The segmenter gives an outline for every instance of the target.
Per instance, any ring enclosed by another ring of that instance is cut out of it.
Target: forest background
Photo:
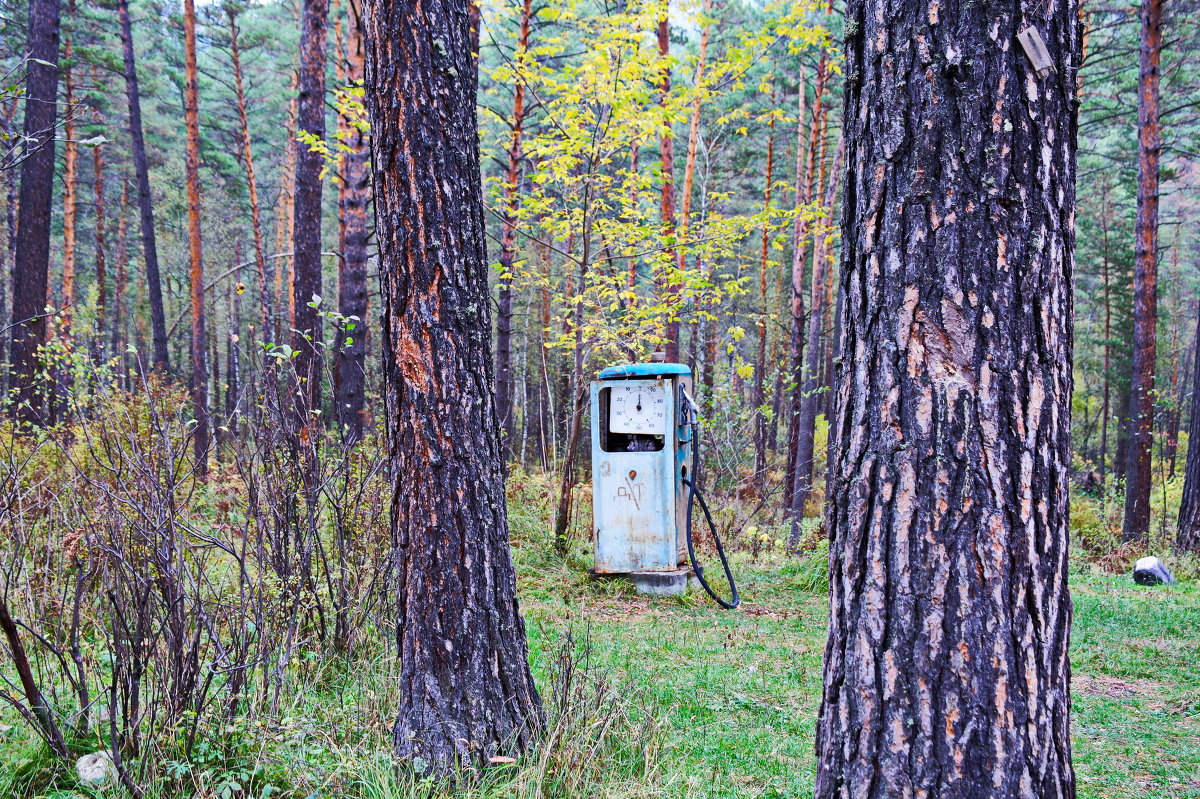
[[[357,0],[332,0],[326,31],[303,27],[298,3],[63,2],[49,214],[49,274],[34,286],[19,262],[20,173],[28,156],[27,99],[32,6],[6,2],[0,24],[2,158],[0,162],[1,360],[8,365],[14,424],[45,424],[36,441],[6,434],[5,590],[24,589],[25,617],[40,619],[36,658],[86,731],[100,673],[122,684],[91,721],[122,719],[122,735],[142,736],[149,783],[225,795],[303,781],[244,767],[246,730],[225,731],[210,708],[221,694],[231,727],[252,723],[237,710],[242,693],[287,736],[283,700],[307,668],[305,649],[382,657],[389,619],[378,276],[363,90],[363,43]],[[577,582],[588,553],[586,381],[602,366],[665,354],[694,368],[705,422],[703,483],[716,499],[720,529],[757,580],[820,591],[826,548],[821,527],[825,427],[838,335],[843,21],[836,3],[618,2],[486,2],[478,8],[479,118],[490,241],[497,401],[512,495],[536,510],[514,530],[524,589],[538,596],[556,579],[570,586],[550,607],[583,595],[600,604],[635,602]],[[1188,583],[1200,576],[1200,454],[1188,461],[1200,369],[1200,169],[1200,25],[1193,0],[1141,5],[1085,4],[1076,226],[1072,527],[1077,567],[1099,579],[1128,572],[1137,556],[1158,554]],[[245,680],[206,680],[200,667],[126,672],[101,665],[139,656],[113,628],[84,647],[86,619],[140,607],[133,577],[65,567],[82,532],[51,540],[50,531],[113,528],[109,549],[124,553],[131,573],[147,567],[133,537],[121,539],[112,520],[129,514],[172,528],[189,556],[159,564],[198,609],[223,600],[224,623],[190,615],[172,632],[170,602],[158,610],[172,644]],[[56,771],[35,757],[12,770],[23,794],[49,790]],[[204,571],[222,552],[266,580],[204,581]],[[1139,163],[1149,125],[1162,135],[1153,185]],[[1145,51],[1162,61],[1152,115],[1145,110]],[[198,744],[212,746],[212,769],[240,786],[223,794],[198,764]],[[20,337],[31,306],[44,323],[36,358]],[[614,752],[605,755],[629,766],[633,785],[647,778],[649,758]],[[763,593],[765,613],[789,613],[778,585]],[[303,405],[271,376],[293,369]],[[618,729],[659,716],[625,707]],[[653,749],[660,733],[638,727],[628,740]],[[251,628],[257,632],[228,638],[200,630]],[[1161,36],[1145,25],[1147,9],[1158,8]],[[93,455],[119,451],[127,472]],[[90,612],[93,577],[106,588]],[[1160,199],[1151,219],[1144,198]]]

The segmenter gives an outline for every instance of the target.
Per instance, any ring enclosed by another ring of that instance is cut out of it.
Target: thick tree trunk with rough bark
[[[201,209],[199,166],[200,162],[200,136],[199,132],[195,0],[184,0],[185,66],[185,108],[186,152],[185,175],[187,187],[189,269],[192,320],[191,331],[191,392],[193,411],[196,422],[193,439],[197,476],[207,476],[210,436],[210,422],[209,418],[206,319],[204,300],[204,279],[201,232]]]
[[[313,305],[313,298],[322,294],[321,240],[322,180],[323,157],[299,139],[292,142],[296,155],[294,199],[293,262],[294,275],[292,289],[294,316],[293,348],[300,353],[295,360],[297,373],[301,382],[302,403],[305,410],[310,412],[320,407],[322,372],[321,342],[322,326],[318,308]],[[297,125],[299,130],[323,139],[325,135],[325,75],[329,6],[329,0],[304,0],[301,24],[300,64]]]
[[[344,117],[338,121],[344,132],[342,143],[350,149],[343,154],[338,196],[339,216],[339,313],[344,317],[354,319],[352,329],[339,331],[333,368],[336,421],[348,440],[357,441],[362,438],[364,427],[367,342],[368,290],[368,206],[370,201],[369,134],[355,127]],[[362,86],[364,71],[364,47],[362,39],[360,3],[356,0],[350,0],[343,60],[344,79],[347,85]]]
[[[57,101],[60,11],[59,0],[30,0],[28,53],[32,60],[28,63],[25,87],[24,130],[26,156],[21,165],[17,230],[12,279],[12,327],[10,333],[10,387],[14,393],[14,411],[19,418],[34,422],[42,419],[33,378],[37,370],[37,350],[46,340],[47,322],[45,314],[49,265]]]
[[[1127,462],[1125,470],[1126,486],[1123,532],[1123,541],[1145,541],[1149,534],[1155,387],[1157,305],[1158,218],[1161,135],[1159,120],[1159,68],[1163,43],[1162,24],[1163,0],[1144,0],[1141,5],[1141,31],[1138,110],[1139,154],[1137,208],[1135,227],[1135,261],[1133,321],[1134,331],[1129,407]]]
[[[128,0],[116,0],[122,37],[124,76],[126,84],[131,148],[137,184],[143,254],[146,273],[147,296],[150,308],[153,348],[153,365],[156,370],[165,372],[168,368],[167,336],[154,224],[152,199],[140,104],[140,93],[136,69],[135,54]]]
[[[1082,33],[1075,0],[1056,0],[1035,9],[1012,2],[988,5],[886,4],[880,0],[850,0],[846,10],[845,181],[841,279],[845,321],[836,378],[826,519],[830,538],[830,622],[817,741],[816,799],[904,797],[995,799],[1073,797],[1068,650],[1071,610],[1067,581],[1077,76]],[[1037,77],[1016,38],[1027,24],[1041,31],[1055,69]]]
[[[499,424],[494,404],[489,293],[468,0],[368,0],[364,4],[364,41],[366,45],[366,101],[372,125],[372,157],[383,303],[383,347],[399,610],[399,712],[394,734],[396,752],[419,772],[445,774],[458,763],[486,764],[490,756],[525,749],[543,720],[532,677],[509,551]]]
[[[515,81],[507,166],[505,175],[501,245],[499,257],[500,276],[498,282],[496,388],[497,409],[500,420],[506,462],[512,457],[512,441],[515,431],[515,385],[512,362],[513,274],[516,252],[516,231],[519,183],[522,171],[524,122],[528,112],[525,103],[525,81],[519,77]],[[527,57],[533,12],[531,0],[524,0],[519,23],[517,47],[513,60],[521,65]]]

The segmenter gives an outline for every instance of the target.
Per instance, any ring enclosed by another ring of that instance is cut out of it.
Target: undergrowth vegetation
[[[652,601],[635,595],[625,582],[590,579],[590,499],[586,485],[576,489],[569,552],[558,556],[551,535],[554,477],[515,470],[507,482],[512,542],[534,667],[549,723],[540,744],[513,763],[501,758],[482,774],[464,774],[456,785],[426,784],[397,768],[390,754],[396,697],[387,478],[378,437],[351,443],[292,414],[283,388],[265,370],[246,394],[256,401],[230,418],[207,482],[192,475],[190,426],[182,393],[156,383],[135,394],[91,384],[70,423],[39,430],[0,429],[0,594],[13,620],[0,650],[0,798],[73,799],[124,796],[202,799],[476,797],[480,799],[803,796],[812,791],[812,746],[824,637],[828,544],[816,512],[795,529],[737,477],[751,475],[736,453],[725,453],[713,475],[715,519],[741,577],[745,604],[733,614],[717,610],[700,592]],[[1132,559],[1147,552],[1120,545],[1120,495],[1113,490],[1078,490],[1071,504],[1077,608],[1076,652],[1082,796],[1150,796],[1114,785],[1179,786],[1179,796],[1200,796],[1200,739],[1171,744],[1176,766],[1135,779],[1115,764],[1109,730],[1123,728],[1113,702],[1147,693],[1166,716],[1143,719],[1143,745],[1151,750],[1174,735],[1197,736],[1200,678],[1179,665],[1200,654],[1196,561],[1167,556],[1171,523],[1159,524],[1149,551],[1162,556],[1185,584],[1158,596],[1126,585]],[[112,750],[111,778],[103,787],[79,779],[76,757]],[[1166,483],[1156,514],[1177,503],[1175,483]],[[712,542],[700,536],[699,557],[713,563]],[[1120,635],[1136,630],[1137,651],[1120,647]]]

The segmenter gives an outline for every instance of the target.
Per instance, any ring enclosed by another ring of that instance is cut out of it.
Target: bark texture
[[[954,797],[962,799],[1072,797],[1068,639],[1072,614],[1067,581],[1077,73],[1082,33],[1075,0],[1054,0],[1034,11],[1017,3],[942,5],[936,0],[899,7],[876,0],[850,0],[846,12],[845,163],[841,288],[845,322],[836,374],[826,518],[830,539],[830,624],[817,735],[818,769],[815,797]],[[1056,69],[1038,78],[1015,37],[1028,24],[1044,38]]]
[[[146,274],[147,295],[151,313],[154,369],[165,372],[168,368],[167,337],[153,215],[153,206],[140,105],[140,93],[136,69],[135,54],[128,0],[116,0],[122,37],[124,74],[126,85],[131,146],[137,185],[142,245]]]
[[[12,279],[12,323],[10,345],[10,382],[17,416],[32,422],[41,419],[33,377],[37,369],[37,348],[46,341],[47,322],[45,314],[49,265],[57,100],[60,12],[59,0],[30,0],[28,53],[32,60],[28,64],[25,85],[24,132],[27,156],[21,165],[17,229]]]
[[[302,388],[304,407],[310,411],[320,407],[322,371],[321,343],[322,327],[318,309],[310,304],[322,292],[321,245],[322,172],[323,158],[319,152],[312,152],[307,144],[297,140],[293,144],[296,154],[295,171],[293,247],[294,251],[292,296],[294,309],[293,346],[300,354],[296,359],[296,366]],[[301,24],[301,42],[297,128],[321,139],[325,138],[325,73],[328,30],[329,0],[304,0]]]
[[[383,303],[383,353],[399,600],[399,712],[394,734],[396,753],[424,773],[446,773],[459,762],[486,763],[489,756],[524,749],[543,720],[530,669],[509,551],[499,424],[494,403],[488,277],[475,99],[475,75],[468,0],[368,0],[363,4],[366,57],[366,100],[372,127],[372,157]]]
[[[1154,418],[1156,349],[1159,175],[1162,142],[1159,120],[1159,70],[1163,41],[1162,24],[1163,0],[1144,0],[1141,5],[1141,26],[1138,108],[1139,153],[1137,210],[1135,226],[1135,256],[1132,369],[1130,389],[1123,538],[1126,542],[1147,540],[1150,525],[1151,461]]]

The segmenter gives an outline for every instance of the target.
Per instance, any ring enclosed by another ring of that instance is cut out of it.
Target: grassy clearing
[[[551,555],[540,486],[517,486],[511,505],[520,588],[539,685],[551,711],[555,745],[495,771],[470,791],[434,791],[435,795],[488,799],[692,797],[698,799],[810,797],[814,776],[813,736],[820,693],[826,614],[822,580],[824,551],[820,546],[798,563],[769,552],[734,559],[745,601],[736,612],[721,611],[698,592],[681,599],[651,600],[637,596],[623,583],[586,578],[587,551],[582,541],[565,564]],[[1126,577],[1105,576],[1079,559],[1072,581],[1076,612],[1072,649],[1074,668],[1074,747],[1081,798],[1172,797],[1200,799],[1200,590],[1194,581],[1160,588],[1138,588]],[[183,795],[216,799],[354,797],[393,799],[430,795],[429,788],[397,779],[388,758],[393,670],[387,644],[380,642],[375,656],[348,662],[313,657],[298,665],[294,692],[279,715],[231,726],[226,732],[236,754],[202,750],[192,763],[167,765],[174,778],[157,782],[149,797]],[[64,770],[56,769],[24,726],[0,710],[0,797],[75,799],[87,795]],[[577,680],[564,688],[562,660],[569,651]]]

